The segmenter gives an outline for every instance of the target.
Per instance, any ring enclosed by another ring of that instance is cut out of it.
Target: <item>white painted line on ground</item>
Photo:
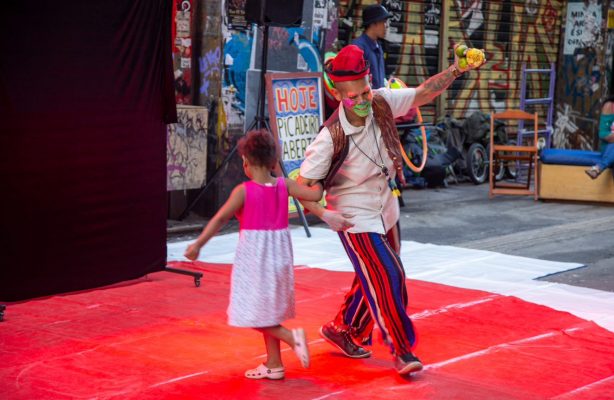
[[[417,313],[410,315],[411,319],[415,320],[427,318],[431,316],[447,312],[450,310],[467,308],[472,306],[489,302],[501,296],[499,295],[493,295],[484,298],[469,302],[463,303],[456,303],[444,306],[438,309],[431,310],[427,310]]]
[[[581,318],[592,321],[614,333],[614,293],[556,283],[534,280],[540,277],[577,268],[582,264],[557,262],[513,256],[488,251],[403,241],[401,256],[408,278],[469,289],[480,290],[507,296],[515,296],[523,300],[552,308],[556,310],[569,312]],[[307,239],[302,226],[291,230],[296,265],[306,266],[334,271],[354,271],[336,233],[324,228],[310,228],[313,237]],[[232,263],[239,233],[216,236],[201,251],[200,261],[215,263]],[[183,254],[189,242],[168,243],[168,261],[185,261]]]
[[[501,349],[532,342],[564,333],[577,331],[583,328],[573,328],[555,332],[549,332],[542,334],[510,342],[494,345],[481,350],[435,363],[426,365],[423,370],[428,370],[440,368],[447,365],[485,355]]]
[[[149,386],[149,388],[159,387],[160,386],[179,381],[191,378],[197,376],[203,375],[208,373],[208,371],[203,371],[199,372],[183,376],[175,378],[165,381],[154,384]]]
[[[330,397],[336,395],[340,394],[345,392],[345,390],[340,390],[342,391],[333,392],[326,395],[319,397],[311,399],[313,400],[322,400]]]
[[[562,400],[572,397],[577,399],[576,395],[584,392],[589,391],[607,382],[614,381],[614,375],[611,376],[592,383],[575,389],[569,392],[561,394],[550,399],[555,400]]]

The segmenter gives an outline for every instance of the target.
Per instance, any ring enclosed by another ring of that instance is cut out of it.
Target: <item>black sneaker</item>
[[[403,375],[419,371],[423,369],[423,365],[419,359],[411,353],[409,353],[404,355],[395,357],[395,367],[397,371],[401,375]]]
[[[333,322],[329,322],[328,324],[322,326],[319,331],[320,334],[327,342],[336,347],[346,356],[352,358],[366,358],[371,355],[371,351],[367,350],[364,348],[355,344],[348,332],[340,330],[335,327]]]

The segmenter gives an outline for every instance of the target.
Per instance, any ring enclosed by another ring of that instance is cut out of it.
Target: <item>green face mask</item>
[[[353,106],[353,111],[360,117],[366,117],[371,109],[371,103],[370,101],[366,101],[361,103],[360,103]]]

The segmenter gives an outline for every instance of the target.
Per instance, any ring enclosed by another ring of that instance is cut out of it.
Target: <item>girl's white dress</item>
[[[240,222],[240,236],[235,255],[231,278],[230,302],[228,309],[228,325],[240,327],[264,327],[275,326],[295,316],[293,257],[291,239],[288,227],[288,194],[284,178],[278,178],[275,185],[264,185],[251,181],[244,183],[245,197],[243,209],[237,216]]]

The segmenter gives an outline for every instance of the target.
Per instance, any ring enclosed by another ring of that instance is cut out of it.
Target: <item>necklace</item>
[[[386,175],[387,178],[389,178],[389,171],[384,162],[379,147],[377,140],[377,138],[374,128],[373,131],[373,135],[380,159],[382,164],[378,164],[377,161],[372,158],[363,151],[357,144],[354,139],[353,135],[350,135],[350,138],[355,147],[371,162],[380,168],[382,173]],[[366,126],[367,131],[370,130]]]
[[[375,159],[372,158],[368,155],[358,146],[354,139],[353,135],[350,135],[350,138],[355,147],[371,162],[380,168],[382,173],[385,175],[389,187],[395,197],[400,197],[401,194],[398,188],[394,179],[391,179],[388,168],[385,165],[378,143],[376,134],[374,128],[372,129],[373,135],[378,153],[381,161],[381,165],[377,163]],[[370,130],[366,126],[367,131]]]

